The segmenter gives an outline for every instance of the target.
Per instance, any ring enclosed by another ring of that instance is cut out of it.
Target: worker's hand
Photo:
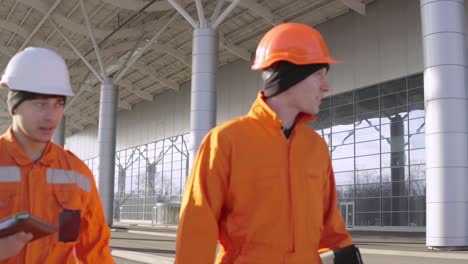
[[[34,236],[30,233],[21,232],[2,238],[0,238],[0,260],[4,260],[13,256],[17,255],[24,247],[33,237]]]

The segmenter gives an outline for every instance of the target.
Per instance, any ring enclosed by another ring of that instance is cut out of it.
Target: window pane
[[[368,155],[370,156],[366,156],[356,157],[356,169],[358,170],[373,169],[380,168],[380,155]]]
[[[348,132],[334,133],[332,136],[332,142],[333,146],[336,146],[346,144],[354,143],[354,132],[352,131],[346,131]]]
[[[330,115],[330,111],[328,108],[327,110],[323,110],[319,112],[316,116],[316,121],[314,122],[319,123],[326,122],[331,120]]]
[[[347,105],[339,106],[331,109],[332,113],[332,116],[333,120],[337,120],[341,118],[352,116],[353,116],[354,113],[353,104],[349,104]]]
[[[360,156],[364,155],[375,154],[380,152],[380,143],[377,139],[377,141],[373,141],[360,143],[355,144],[356,146],[356,156]]]
[[[331,97],[331,102],[333,107],[340,106],[338,105],[343,105],[353,103],[353,91],[335,95]]]
[[[418,74],[411,76],[408,77],[408,89],[414,88],[423,87],[424,83],[423,84],[424,80],[422,72],[421,74]]]
[[[421,196],[417,197],[410,197],[410,210],[413,211],[425,211],[426,209],[426,200],[424,196]]]
[[[366,114],[358,116],[355,117],[355,123],[356,129],[360,128],[364,128],[374,126],[379,126],[380,124],[380,120],[378,113],[369,113],[371,114]]]
[[[418,180],[414,181],[411,181],[410,184],[410,195],[413,196],[420,196],[425,197],[426,193],[426,181],[424,180]]]
[[[380,131],[379,127],[368,127],[370,128],[358,129],[355,131],[356,141],[357,142],[368,141],[372,140],[376,140],[380,138]]]
[[[421,88],[413,89],[409,90],[408,93],[408,104],[411,104],[419,102],[423,102],[424,100],[424,89],[422,86]]]
[[[409,133],[412,134],[424,133],[425,131],[425,122],[424,118],[419,118],[417,119],[410,119],[409,122]]]
[[[426,178],[426,169],[425,164],[420,164],[422,165],[414,165],[410,166],[410,176],[411,180],[425,180]]]
[[[329,129],[331,127],[331,123],[329,122],[319,123],[313,122],[315,123],[310,123],[309,126],[315,130],[317,131],[320,130],[324,130]],[[323,132],[327,133],[325,131]]]
[[[356,213],[355,216],[355,225],[358,226],[380,226],[380,213]]]
[[[401,121],[407,118],[407,110],[408,112],[407,106],[401,106],[403,107],[398,107],[389,109],[382,111],[381,112],[381,124],[386,124],[392,122],[396,122]]]
[[[380,193],[381,187],[380,183],[373,183],[371,184],[356,184],[355,186],[356,190],[356,197],[359,198],[365,198],[380,197]]]
[[[379,102],[378,98],[375,98],[367,100],[358,102],[355,105],[355,114],[358,115],[379,111]]]
[[[425,146],[425,134],[414,134],[409,136],[410,140],[410,149],[424,148]]]
[[[426,212],[410,212],[410,226],[426,226]]]
[[[407,92],[405,91],[397,93],[388,95],[380,98],[381,109],[387,109],[396,107],[403,106],[407,104]]]
[[[336,187],[339,200],[348,199],[354,199],[354,185],[341,185],[336,186]]]
[[[356,170],[356,183],[359,184],[376,183],[380,183],[380,169],[372,169],[370,170]]]
[[[409,116],[410,119],[423,117],[425,116],[424,105],[424,104],[425,103],[422,102],[418,103],[412,104],[408,106]]]
[[[332,147],[332,158],[335,159],[342,158],[353,157],[354,155],[354,146],[355,145],[352,144],[348,145],[336,146]]]
[[[409,170],[408,166],[404,167],[383,168],[381,169],[382,177],[382,182],[402,181],[408,181],[408,170]]]
[[[392,213],[382,213],[382,225],[385,226],[408,226],[408,212],[396,212]]]
[[[383,153],[404,151],[407,144],[408,137],[406,136],[398,136],[400,137],[395,137],[383,139],[380,141],[382,142],[381,147],[381,152]]]
[[[355,91],[355,101],[358,101],[373,98],[377,97],[379,93],[378,85],[373,85],[373,86],[362,88]]]
[[[356,208],[356,212],[376,212],[380,211],[380,199],[378,198],[373,198],[371,199],[356,199],[355,204]]]
[[[390,182],[382,183],[382,197],[390,197],[407,196],[408,194],[408,188],[409,190],[408,182],[404,181],[399,181],[401,182]]]
[[[407,211],[408,211],[408,196],[403,196],[405,197],[388,197],[382,198],[382,211],[387,212]]]
[[[334,173],[336,186],[337,185],[346,185],[353,184],[354,182],[354,171],[350,171],[346,172],[336,172]]]
[[[330,108],[330,104],[331,100],[329,95],[328,97],[324,98],[322,98],[320,106],[320,110]]]
[[[400,79],[394,80],[382,83],[380,86],[380,92],[381,96],[385,96],[384,95],[402,91],[405,91],[406,89],[406,78],[402,78]]]
[[[425,163],[425,149],[419,149],[417,150],[411,150],[410,153],[410,163],[411,165],[416,164],[421,164]]]
[[[334,133],[337,132],[352,130],[354,129],[354,117],[352,116],[348,117],[335,120],[333,120],[333,125],[332,130]]]
[[[351,171],[354,170],[354,158],[348,158],[344,159],[332,160],[333,166],[335,172],[347,171]]]

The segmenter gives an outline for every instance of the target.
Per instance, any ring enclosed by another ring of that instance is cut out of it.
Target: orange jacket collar
[[[266,121],[266,123],[272,123],[274,127],[281,128],[282,124],[282,120],[278,116],[270,107],[266,102],[264,96],[263,91],[260,91],[249,112],[247,115],[259,120]],[[295,125],[307,124],[307,123],[315,121],[315,117],[309,114],[303,113],[299,113],[298,118],[297,116]]]
[[[14,135],[11,126],[7,131],[4,135],[6,142],[6,146],[9,154],[12,158],[17,163],[21,166],[29,165],[35,162],[29,158],[17,141]],[[42,156],[38,162],[44,165],[49,165],[53,160],[54,155],[53,152],[53,148],[51,147],[52,143],[49,141],[45,148]]]

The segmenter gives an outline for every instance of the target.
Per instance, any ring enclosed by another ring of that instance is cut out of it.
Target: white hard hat
[[[14,55],[9,62],[1,79],[0,83],[0,87],[6,87],[16,91],[24,91],[43,94],[70,96],[74,95],[70,82],[69,72],[66,64],[62,57],[50,49],[35,47],[29,47]]]

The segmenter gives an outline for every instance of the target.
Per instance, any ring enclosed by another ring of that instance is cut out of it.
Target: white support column
[[[63,115],[62,119],[55,131],[53,136],[52,141],[56,144],[61,146],[64,147],[65,143],[65,131],[66,117],[67,116]]]
[[[114,184],[116,136],[116,123],[118,94],[118,88],[110,79],[106,79],[101,87],[100,104],[98,135],[99,152],[98,153],[98,181],[99,191],[103,205],[107,222],[110,227],[113,223],[113,212],[114,190]]]
[[[191,95],[190,131],[189,166],[191,167],[201,142],[205,136],[216,124],[216,76],[218,65],[218,35],[217,28],[228,15],[239,4],[240,0],[232,0],[232,3],[218,16],[222,7],[224,0],[219,1],[210,20],[206,20],[202,7],[201,1],[196,1],[198,14],[200,21],[195,21],[183,8],[176,0],[167,0],[194,28],[193,37],[192,64]]]
[[[216,79],[217,65],[218,43],[216,30],[212,28],[196,28],[193,33],[192,69],[191,92],[191,109],[190,118],[191,122],[190,139],[190,165],[191,165],[202,140],[211,128],[216,125]]]
[[[453,0],[449,1],[435,0],[420,0],[424,55],[424,72],[426,123],[426,182],[427,186],[426,197],[426,240],[427,246],[432,248],[453,249],[468,248],[468,193],[466,189],[468,185],[468,104],[467,45],[465,33],[465,26],[466,22],[464,4],[464,0]]]

